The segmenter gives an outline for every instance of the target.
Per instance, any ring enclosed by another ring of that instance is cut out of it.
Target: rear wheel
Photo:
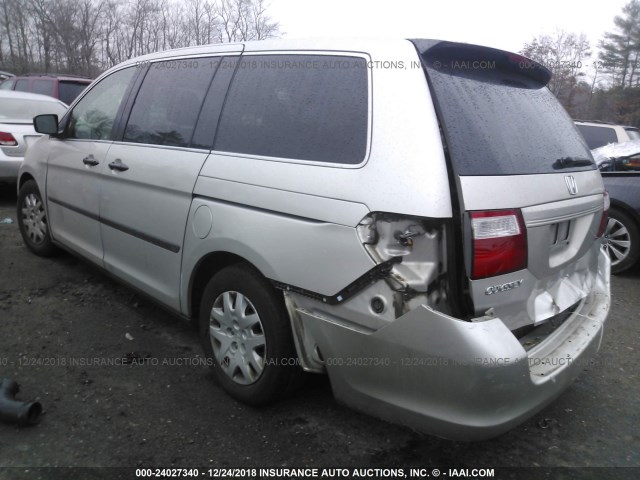
[[[55,253],[56,249],[51,240],[44,204],[38,186],[34,180],[29,180],[21,187],[18,195],[17,208],[17,218],[20,231],[24,242],[29,249],[37,255],[46,257]]]
[[[609,213],[609,217],[603,240],[603,247],[608,254],[611,260],[611,271],[615,274],[623,272],[634,266],[640,256],[640,233],[638,226],[628,214],[616,209],[611,209]]]
[[[211,362],[216,380],[229,394],[238,400],[251,405],[259,405],[268,403],[291,391],[303,373],[298,364],[289,319],[282,300],[270,283],[255,270],[245,265],[233,265],[218,272],[209,282],[204,292],[200,308],[199,328],[205,354]]]

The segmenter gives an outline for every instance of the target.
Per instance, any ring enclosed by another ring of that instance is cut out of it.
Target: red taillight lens
[[[11,133],[5,132],[0,132],[0,146],[14,146],[18,145],[16,140]]]
[[[498,211],[478,211],[470,213],[473,239],[473,261],[471,279],[479,279],[504,274],[526,268],[527,264],[527,236],[523,219],[520,210],[500,210]]]
[[[608,220],[608,213],[610,206],[610,200],[608,192],[605,191],[603,197],[603,209],[600,223],[598,231],[596,237],[601,238],[605,233]]]

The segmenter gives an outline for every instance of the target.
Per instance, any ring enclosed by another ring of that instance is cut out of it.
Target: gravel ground
[[[437,468],[522,467],[640,467],[640,380],[637,366],[640,361],[640,270],[612,279],[613,303],[601,350],[596,360],[559,399],[530,420],[497,439],[475,443],[454,442],[427,436],[363,415],[334,402],[327,378],[314,375],[295,397],[267,408],[253,409],[237,403],[215,386],[208,368],[200,364],[202,352],[195,333],[189,325],[112,280],[93,267],[65,253],[50,260],[34,256],[23,246],[15,219],[15,194],[0,191],[0,220],[11,217],[13,224],[0,224],[0,378],[13,378],[21,384],[20,399],[38,398],[45,410],[38,426],[21,428],[0,423],[0,474],[0,478],[29,478],[29,467],[198,467],[277,468],[326,467],[365,468],[422,467]],[[97,358],[120,358],[133,351],[141,361],[122,366],[88,364]],[[615,478],[640,478],[640,469],[617,469]],[[587,470],[587,477],[602,478],[596,471]]]

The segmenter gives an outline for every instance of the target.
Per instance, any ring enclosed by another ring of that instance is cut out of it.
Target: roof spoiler
[[[469,44],[435,40],[421,39],[411,39],[426,66],[444,72],[455,73],[456,69],[478,69],[487,68],[494,71],[507,72],[514,75],[527,78],[536,82],[541,87],[547,85],[552,76],[552,72],[539,63],[521,55],[488,47]]]

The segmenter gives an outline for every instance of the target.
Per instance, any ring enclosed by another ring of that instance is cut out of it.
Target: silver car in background
[[[252,405],[265,404],[293,391],[303,371],[328,374],[336,398],[354,408],[448,438],[478,439],[499,435],[534,414],[562,392],[599,348],[609,307],[609,260],[599,247],[606,222],[607,197],[590,152],[568,116],[546,87],[551,74],[545,68],[518,55],[485,47],[432,40],[361,40],[328,39],[270,41],[196,47],[140,57],[112,68],[93,83],[62,118],[43,116],[35,118],[36,130],[49,135],[30,150],[19,178],[18,219],[27,248],[46,256],[58,245],[82,256],[181,315],[196,321],[217,382],[234,398]],[[35,222],[43,235],[36,241],[28,234]]]
[[[36,141],[41,135],[35,132],[33,125],[33,117],[42,114],[55,114],[61,116],[66,112],[67,105],[55,99],[43,95],[0,90],[0,184],[15,184],[18,176],[18,171],[28,147]]]

